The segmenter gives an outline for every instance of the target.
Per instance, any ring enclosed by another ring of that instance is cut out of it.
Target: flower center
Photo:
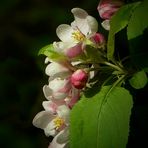
[[[78,29],[76,32],[75,30],[72,34],[72,38],[73,38],[77,41],[84,41],[85,37]]]
[[[64,124],[64,120],[62,118],[58,117],[56,117],[53,122],[54,122],[54,123],[56,127],[56,131],[57,130]]]

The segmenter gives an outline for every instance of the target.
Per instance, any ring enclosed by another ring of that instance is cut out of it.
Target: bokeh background
[[[97,0],[92,1],[86,0],[74,0],[70,1],[64,0],[0,0],[0,147],[7,148],[47,148],[50,138],[46,138],[43,131],[34,127],[32,124],[32,120],[37,113],[43,109],[41,104],[43,100],[45,100],[42,90],[43,85],[47,83],[48,79],[44,72],[45,67],[44,60],[45,56],[38,56],[38,52],[40,48],[58,39],[55,32],[57,26],[63,23],[69,23],[73,21],[73,17],[70,11],[74,7],[80,7],[87,10],[91,14],[100,19],[96,9],[98,2]]]
[[[51,138],[46,138],[42,130],[35,128],[32,124],[32,120],[37,113],[42,110],[42,101],[45,100],[42,90],[43,85],[48,83],[47,82],[48,77],[44,73],[45,66],[44,62],[45,56],[38,56],[38,52],[40,48],[58,39],[55,32],[57,26],[63,23],[69,24],[74,19],[70,11],[73,7],[80,7],[86,10],[90,14],[94,16],[100,23],[100,19],[96,8],[99,1],[95,0],[74,0],[70,1],[64,0],[0,0],[0,147],[7,148],[46,148]],[[148,89],[146,89],[137,92],[132,116],[131,125],[130,139],[128,147],[132,147],[136,144],[141,146],[147,144],[148,122],[148,104],[145,95]]]

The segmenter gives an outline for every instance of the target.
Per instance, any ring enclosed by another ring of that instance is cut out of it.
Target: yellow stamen
[[[56,117],[53,122],[54,122],[54,123],[56,127],[56,131],[57,130],[64,124],[64,120],[62,118],[58,117]]]
[[[75,30],[72,34],[72,37],[77,41],[84,41],[85,37],[78,29],[76,32]]]

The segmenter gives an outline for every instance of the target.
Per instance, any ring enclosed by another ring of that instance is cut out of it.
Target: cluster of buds
[[[61,148],[68,147],[69,141],[68,142],[69,136],[69,118],[70,112],[72,108],[79,99],[81,95],[82,91],[84,91],[91,78],[95,75],[89,68],[94,67],[93,62],[90,66],[90,61],[85,66],[83,63],[87,57],[86,49],[88,45],[97,50],[104,48],[105,40],[102,34],[97,32],[98,28],[98,24],[96,19],[88,14],[85,10],[78,8],[74,8],[70,11],[74,14],[74,20],[71,25],[63,24],[57,27],[56,31],[58,38],[59,36],[60,41],[53,43],[53,47],[55,52],[59,53],[66,58],[58,59],[54,60],[49,57],[46,58],[45,62],[47,65],[45,72],[49,77],[48,84],[43,87],[43,93],[47,100],[42,103],[44,110],[40,112],[34,117],[33,121],[33,125],[44,130],[46,136],[54,136],[53,141],[49,144],[49,148]]]

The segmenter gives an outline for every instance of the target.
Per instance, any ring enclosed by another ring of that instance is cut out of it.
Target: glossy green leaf
[[[147,76],[144,70],[143,70],[141,71],[140,71],[134,74],[133,76],[129,81],[131,86],[136,89],[140,89],[144,87],[147,83],[148,81]]]
[[[138,7],[137,7],[132,15],[127,28],[127,36],[129,41],[130,49],[130,55],[132,59],[136,66],[138,65],[138,66],[142,68],[147,67],[148,67],[148,47],[144,44],[148,42],[148,20],[147,13],[146,13],[148,9],[148,2],[147,0],[143,0]]]
[[[133,104],[132,99],[132,97],[127,90],[121,87],[114,87],[110,92],[111,86],[105,86],[100,90],[101,91],[93,96],[94,97],[88,98],[84,96],[83,96],[81,100],[76,104],[72,110],[71,114],[70,127],[70,147],[73,148],[126,148],[126,144],[128,139],[129,127],[129,125],[131,110]],[[93,90],[92,88],[92,92],[93,94]]]
[[[89,45],[86,45],[85,50],[85,59],[86,57],[85,61],[94,63],[98,62],[96,63],[101,62],[103,61],[103,60],[101,52],[100,53],[99,49],[97,49]]]
[[[132,14],[132,13],[136,7],[141,3],[139,2],[135,2],[137,3],[129,4],[125,5],[119,9],[119,10],[112,18],[110,22],[110,28],[108,40],[107,47],[108,48],[107,51],[107,56],[109,60],[113,60],[113,58],[115,47],[115,34],[122,30],[123,29],[127,26],[130,18]]]
[[[41,48],[38,54],[41,55],[42,54],[48,57],[50,60],[55,61],[60,61],[66,59],[66,58],[62,53],[58,53],[57,50],[56,52],[53,46],[53,44],[51,44],[46,46],[42,48]]]

